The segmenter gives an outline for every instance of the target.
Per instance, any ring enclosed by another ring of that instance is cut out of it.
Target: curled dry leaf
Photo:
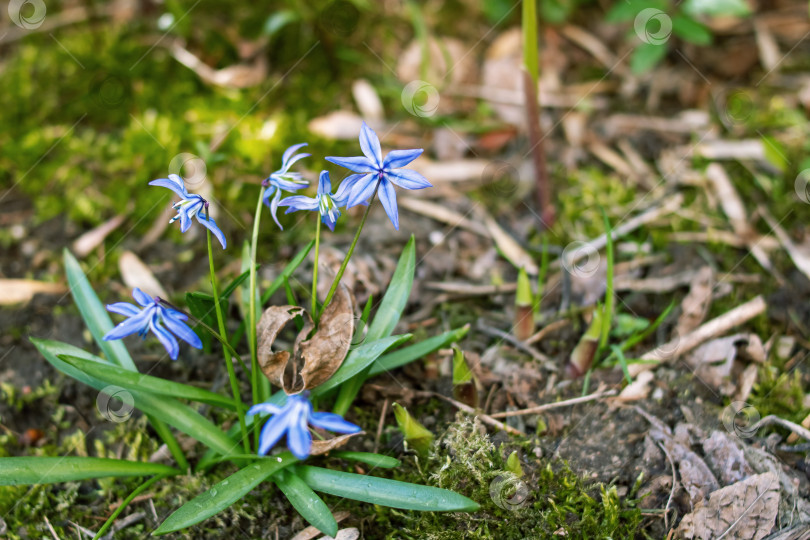
[[[328,439],[320,440],[313,440],[310,455],[321,455],[336,449],[346,444],[351,437],[366,433],[362,431],[360,432],[343,435]]]
[[[675,533],[677,537],[692,539],[711,539],[716,538],[760,540],[769,534],[774,525],[777,514],[780,497],[778,478],[770,472],[753,476],[713,492],[708,500],[698,504],[693,512],[685,516]]]
[[[316,387],[331,377],[340,366],[349,351],[354,331],[354,321],[351,295],[345,286],[341,286],[331,302],[322,314],[318,330],[310,337],[314,324],[310,316],[304,309],[294,306],[271,306],[264,311],[257,326],[258,348],[258,358],[261,369],[270,382],[281,387],[287,394],[293,394]],[[273,351],[272,346],[282,329],[299,315],[306,320],[295,341],[292,354],[288,351]]]

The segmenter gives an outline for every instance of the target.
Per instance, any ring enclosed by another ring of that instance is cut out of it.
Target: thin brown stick
[[[379,448],[379,444],[381,437],[384,425],[384,421],[386,416],[389,403],[387,396],[384,401],[380,416],[373,449],[373,453],[377,453]]]
[[[463,412],[477,416],[482,422],[498,429],[500,429],[514,435],[520,435],[525,436],[526,434],[520,430],[507,425],[495,419],[488,415],[465,404],[443,395],[435,392],[425,391],[419,391],[414,394],[423,397],[436,397],[445,401],[451,404]]]
[[[760,428],[767,425],[775,424],[785,428],[810,441],[810,431],[802,426],[781,418],[774,415],[768,415],[757,422],[751,427],[751,431],[755,431]]]
[[[660,441],[656,441],[656,443],[662,450],[669,462],[672,472],[672,483],[669,497],[664,510],[665,529],[669,530],[668,521],[668,515],[671,503],[674,497],[677,479],[676,478],[676,473],[674,461],[669,452]]]
[[[542,129],[540,125],[540,110],[537,87],[530,72],[523,70],[523,79],[529,138],[535,174],[536,188],[535,192],[536,208],[540,218],[540,229],[544,230],[553,226],[556,215],[556,211],[552,202],[551,186],[549,181],[543,139]]]
[[[550,403],[525,409],[514,411],[509,411],[491,414],[491,418],[503,418],[526,415],[539,413],[548,410],[565,407],[592,401],[606,397],[612,396],[616,394],[616,390],[605,390],[607,391],[597,392],[591,394],[558,402]]]

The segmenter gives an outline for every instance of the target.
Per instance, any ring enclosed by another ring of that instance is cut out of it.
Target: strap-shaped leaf
[[[324,502],[304,481],[286,470],[281,470],[272,476],[274,482],[284,494],[291,504],[306,521],[328,536],[333,537],[337,536],[338,524],[328,507]]]
[[[311,249],[314,245],[315,241],[311,240],[284,268],[279,276],[276,277],[267,290],[264,291],[261,296],[261,305],[264,305],[276,291],[284,285],[285,281],[289,279],[297,268],[305,259]]]
[[[222,454],[227,455],[232,453],[237,444],[219,428],[191,408],[172,398],[153,395],[145,392],[132,390],[133,406],[148,415],[172,426]],[[104,360],[71,345],[56,341],[31,338],[32,342],[47,361],[60,371],[100,391],[109,385],[105,382],[89,375],[59,358],[61,354],[102,364],[107,364]]]
[[[395,336],[391,336],[365,343],[350,352],[340,367],[331,378],[318,387],[314,388],[312,392],[313,396],[319,395],[337,386],[361,372],[383,354],[388,349],[399,345],[411,338],[410,334]]]
[[[173,513],[152,534],[161,535],[180,530],[198,523],[224,510],[242,498],[254,488],[275,473],[297,461],[288,451],[277,456],[259,460],[245,467],[239,471],[221,481],[205,492],[188,502]]]
[[[235,410],[233,399],[196,387],[144,374],[128,371],[118,367],[68,355],[60,355],[59,358],[94,378],[98,379],[109,384],[118,385],[129,390],[140,391],[161,396],[184,399],[200,402]]]
[[[338,471],[317,467],[301,465],[295,467],[295,473],[314,490],[345,498],[401,509],[424,511],[478,511],[479,505],[467,497],[451,491],[429,486],[424,486],[393,480]]]
[[[71,293],[78,308],[89,330],[101,349],[109,360],[128,370],[137,371],[134,363],[126,347],[120,340],[110,341],[104,341],[103,337],[113,328],[112,320],[87,279],[78,262],[69,250],[65,249],[63,255],[66,274]]]
[[[396,326],[407,303],[413,283],[415,268],[415,239],[412,235],[402,252],[394,273],[378,309],[369,327],[366,339],[373,341],[390,336]]]
[[[68,457],[14,457],[0,458],[0,486],[43,484],[76,481],[96,478],[162,475],[173,475],[182,474],[177,469],[160,464],[104,458],[67,456]]]
[[[368,377],[370,377],[389,371],[407,364],[460,340],[469,332],[469,324],[464,327],[449,331],[427,339],[421,342],[381,356],[373,363],[368,373]]]
[[[401,463],[398,459],[388,456],[375,453],[348,451],[331,452],[330,455],[331,456],[363,463],[373,467],[386,468],[393,468],[398,467]]]

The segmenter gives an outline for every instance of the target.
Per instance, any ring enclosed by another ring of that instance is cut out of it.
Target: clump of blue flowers
[[[322,171],[320,174],[317,193],[315,198],[311,198],[304,196],[294,196],[288,197],[280,201],[279,206],[285,206],[289,207],[285,213],[288,213],[301,210],[318,210],[321,216],[322,222],[326,225],[333,231],[336,223],[341,214],[338,207],[345,203],[345,200],[339,199],[331,193],[331,183],[328,171]]]
[[[282,157],[282,165],[280,169],[270,174],[262,183],[264,187],[263,198],[265,204],[270,208],[272,217],[280,229],[284,230],[277,218],[277,210],[280,203],[281,197],[283,191],[295,191],[307,187],[308,183],[302,179],[301,173],[289,171],[293,164],[302,159],[312,154],[304,153],[295,154],[296,151],[308,145],[305,143],[301,143],[289,147],[284,153]]]
[[[226,247],[226,240],[224,235],[213,219],[206,215],[208,210],[209,203],[202,196],[195,194],[190,194],[187,190],[183,180],[178,174],[170,174],[168,178],[149,181],[149,185],[165,187],[171,190],[181,197],[181,201],[174,204],[173,208],[177,209],[177,215],[173,217],[170,221],[172,223],[179,219],[181,232],[185,233],[190,228],[192,218],[196,218],[198,222],[210,230],[213,235],[218,239],[224,250]]]

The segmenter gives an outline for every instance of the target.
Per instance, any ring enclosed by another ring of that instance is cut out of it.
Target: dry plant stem
[[[491,414],[490,417],[496,419],[533,414],[537,414],[548,410],[565,407],[596,400],[606,397],[612,396],[616,394],[616,390],[607,390],[587,395],[558,402],[550,403],[525,409]]]
[[[478,410],[439,393],[426,391],[419,391],[414,394],[424,397],[436,397],[445,401],[451,404],[463,412],[476,416],[484,423],[501,430],[514,435],[520,435],[525,436],[525,433],[517,429],[507,425]]]
[[[476,326],[480,330],[489,335],[500,339],[509,343],[518,349],[530,355],[535,360],[543,363],[543,367],[551,371],[557,371],[558,368],[552,359],[509,334],[498,329],[486,325],[479,320]]]
[[[547,171],[546,159],[543,142],[543,136],[540,124],[540,110],[537,92],[537,87],[529,73],[524,71],[523,76],[525,100],[528,123],[529,138],[535,174],[536,188],[535,193],[537,210],[540,216],[540,229],[544,230],[552,227],[556,216],[555,209],[551,201],[552,194]]]
[[[374,454],[378,452],[380,442],[384,425],[384,421],[386,416],[389,403],[388,398],[385,398],[381,412],[380,416],[373,449]]]
[[[762,296],[758,296],[753,299],[712,320],[705,323],[692,332],[683,337],[677,337],[653,350],[642,355],[641,359],[659,362],[667,362],[693,349],[702,343],[714,337],[718,336],[739,325],[744,323],[765,312],[767,306]],[[655,368],[657,363],[652,364],[632,364],[627,368],[633,377],[641,372]]]
[[[669,497],[664,510],[664,516],[665,528],[669,530],[668,519],[668,514],[676,489],[677,483],[675,465],[672,457],[670,453],[660,441],[656,441],[656,443],[660,448],[667,458],[671,468],[672,474],[672,483]]]
[[[317,308],[317,291],[318,275],[319,253],[319,246],[321,227],[321,220],[317,218],[316,227],[316,236],[314,250],[314,261],[312,285],[311,312],[312,316],[315,321],[316,327],[319,319],[319,316]]]
[[[769,415],[756,422],[750,429],[753,431],[765,426],[775,424],[788,429],[807,440],[810,441],[810,431],[802,426],[781,418],[774,415]]]

